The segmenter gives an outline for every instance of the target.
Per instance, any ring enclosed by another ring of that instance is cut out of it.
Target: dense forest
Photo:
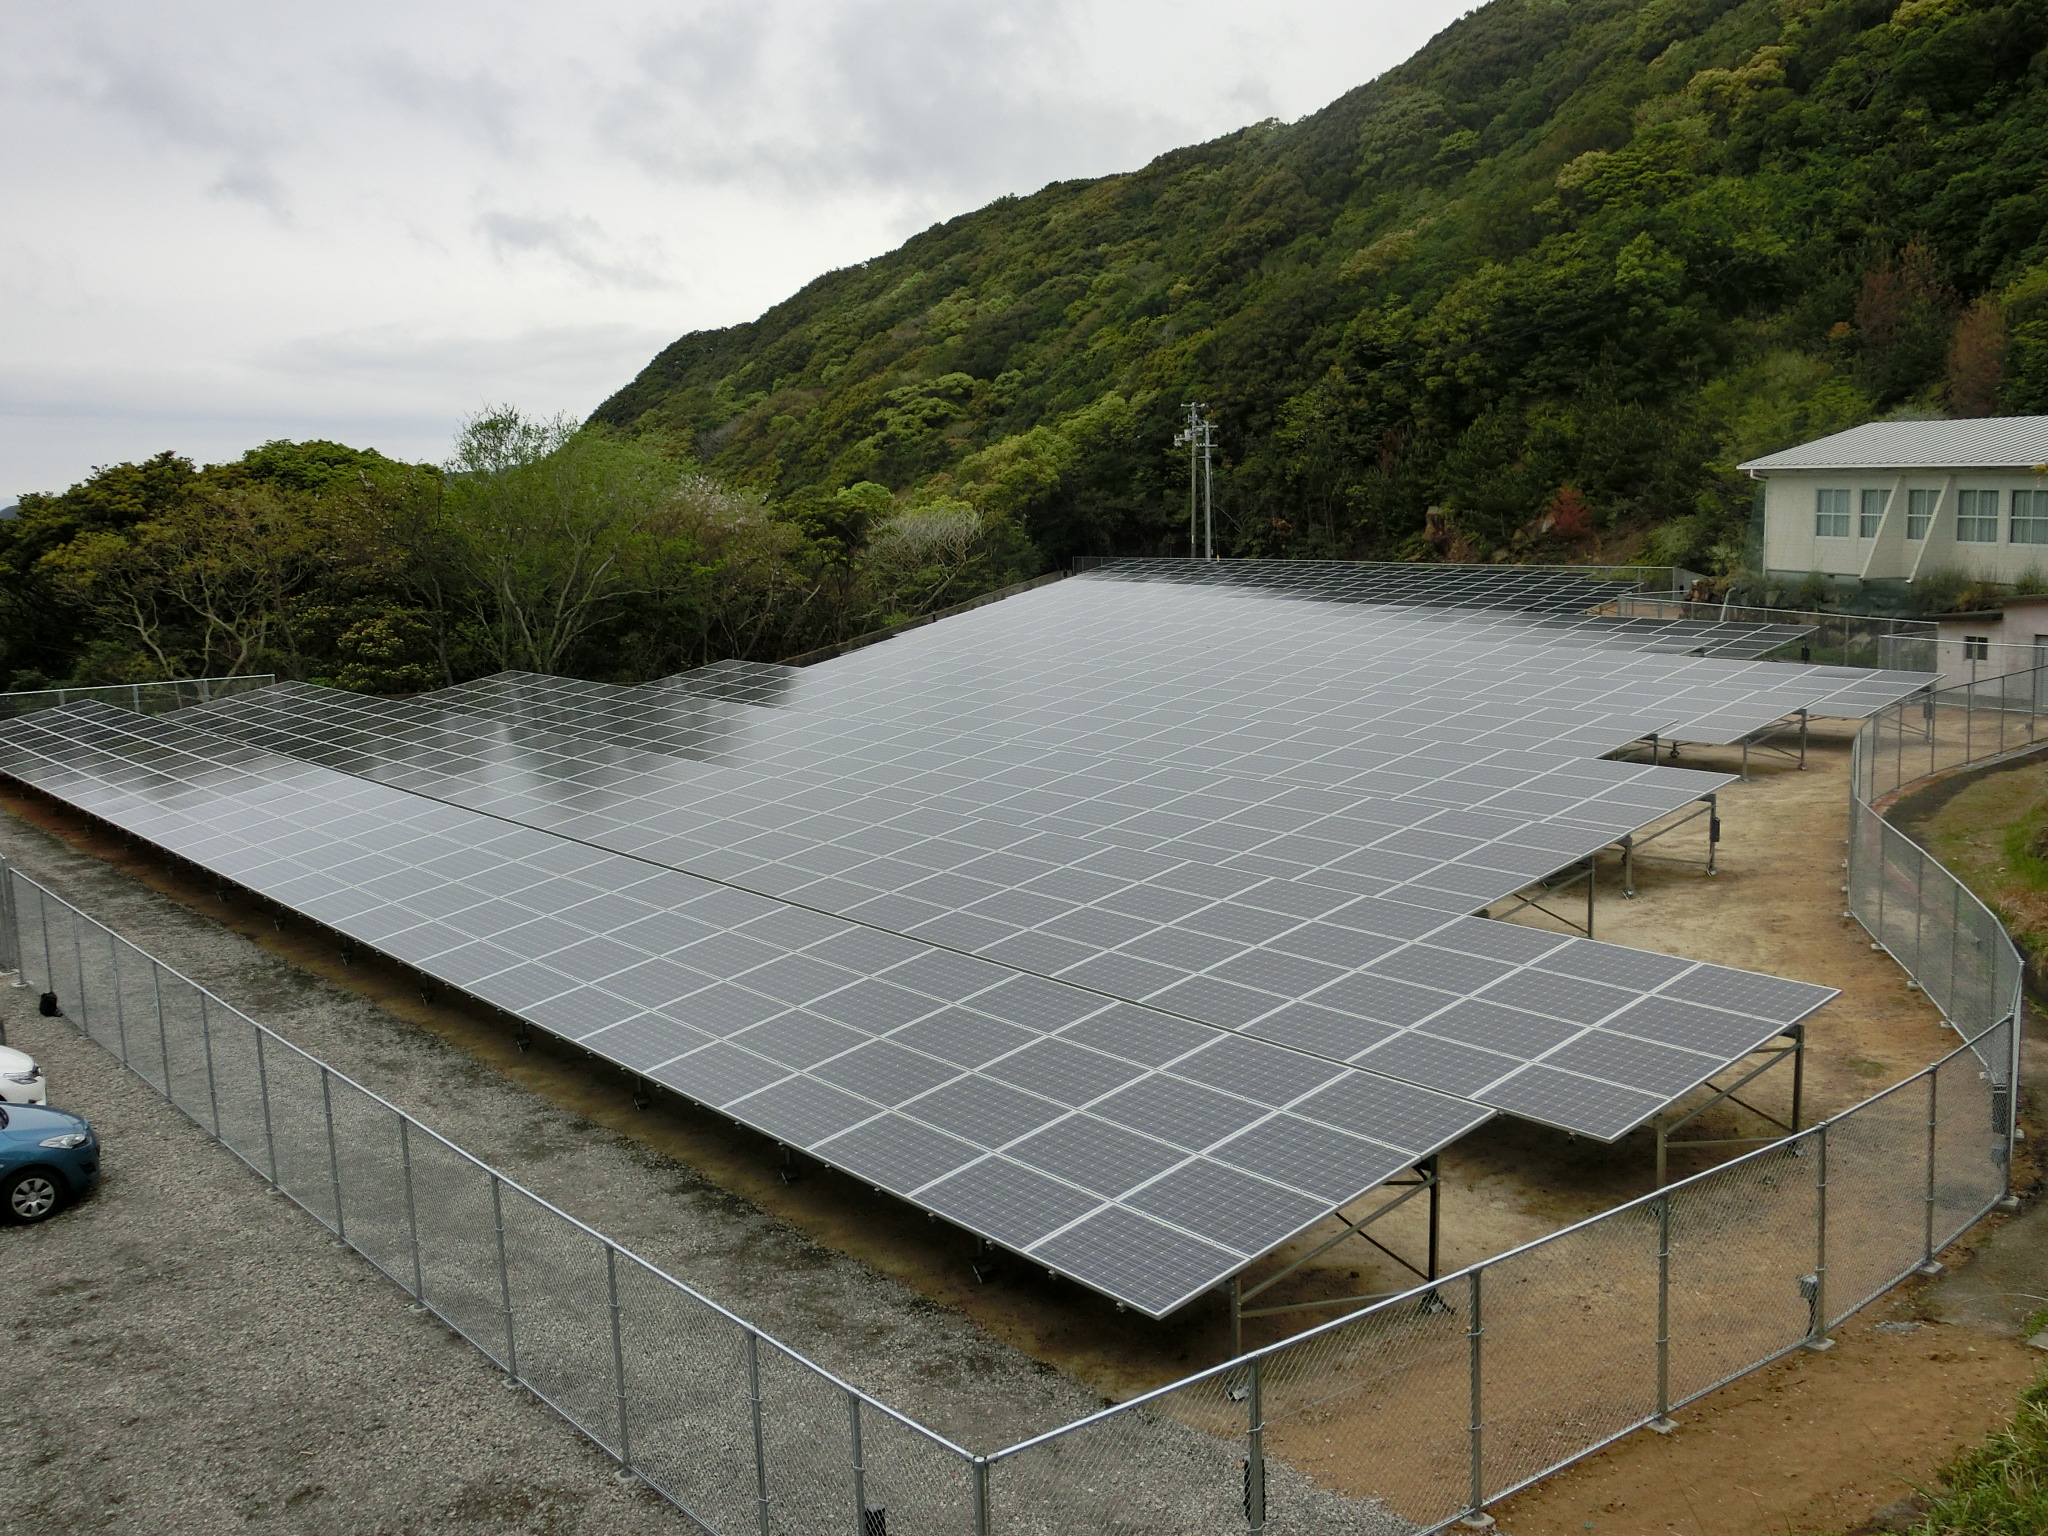
[[[1368,557],[1538,557],[1617,529],[1647,532],[1649,558],[1723,572],[1739,565],[1752,488],[1731,471],[1744,457],[1889,413],[1977,415],[2048,408],[2048,3],[2011,0],[1499,0],[1453,25],[1406,64],[1295,125],[1265,123],[1118,177],[1050,186],[934,227],[887,256],[822,278],[754,323],[682,337],[595,415],[598,422],[683,436],[711,472],[797,506],[866,480],[915,501],[952,498],[1020,525],[1050,560],[1085,552],[1185,551],[1185,462],[1171,448],[1184,400],[1209,401],[1226,460],[1216,487],[1227,553]],[[1429,506],[1450,510],[1432,546],[1424,528]]]
[[[331,442],[271,442],[232,463],[201,468],[173,454],[104,469],[62,494],[23,496],[17,516],[0,524],[0,659],[9,689],[266,671],[376,693],[410,693],[508,668],[634,682],[730,656],[781,658],[928,612],[1035,573],[1038,557],[1012,529],[988,524],[963,503],[929,500],[911,509],[874,483],[852,486],[805,513],[725,488],[668,441],[528,418],[502,407],[469,420],[447,467],[411,465]]]
[[[491,409],[471,421],[449,466],[411,466],[331,443],[274,443],[205,469],[172,455],[109,468],[0,522],[0,678],[13,686],[266,669],[376,691],[407,691],[508,666],[623,680],[732,654],[771,659],[944,606],[1085,553],[1186,552],[1185,401],[1206,401],[1218,442],[1217,537],[1222,554],[1397,559],[1640,559],[1687,565],[1740,589],[1753,487],[1733,469],[1743,458],[1878,417],[2048,412],[2048,0],[1497,0],[1449,28],[1409,62],[1297,124],[1264,123],[1113,178],[1053,185],[933,227],[886,256],[821,278],[753,323],[682,337],[579,429]]]

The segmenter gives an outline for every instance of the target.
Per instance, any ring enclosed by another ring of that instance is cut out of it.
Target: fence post
[[[1924,1204],[1923,1259],[1920,1272],[1927,1275],[1937,1273],[1941,1267],[1935,1259],[1934,1239],[1936,1211],[1939,1065],[1927,1071],[1928,1093],[1926,1132],[1926,1162]]]
[[[1482,1377],[1483,1305],[1482,1270],[1474,1269],[1469,1278],[1468,1342],[1469,1358],[1469,1476],[1467,1526],[1479,1528],[1491,1523],[1484,1513],[1483,1448],[1483,1396]]]
[[[1827,1337],[1828,1319],[1827,1277],[1828,1267],[1828,1242],[1829,1124],[1823,1120],[1814,1131],[1817,1146],[1816,1191],[1816,1265],[1812,1280],[1810,1329],[1806,1347],[1816,1351],[1832,1348],[1833,1341]]]
[[[332,1111],[329,1070],[323,1062],[320,1066],[320,1080],[327,1145],[330,1159],[330,1183],[335,1216],[336,1235],[344,1240],[346,1236],[338,1158]]]
[[[268,1089],[266,1055],[264,1045],[266,1031],[258,1025],[255,1030],[260,1099],[262,1105],[265,1143],[271,1181],[274,1187],[281,1188],[272,1120],[271,1100]]]
[[[495,1170],[489,1172],[501,1298],[501,1312],[504,1331],[508,1373],[514,1380],[518,1380],[518,1368],[503,1219],[500,1180]]]
[[[1659,1196],[1656,1204],[1658,1223],[1658,1281],[1656,1359],[1656,1412],[1651,1427],[1665,1433],[1676,1427],[1669,1418],[1670,1396],[1669,1371],[1669,1313],[1671,1209],[1669,1194]]]
[[[615,1381],[619,1458],[622,1467],[630,1469],[632,1464],[626,1375],[623,1355],[622,1324],[616,1268],[617,1249],[607,1241],[605,1247],[607,1270],[608,1299]]]
[[[1928,860],[1924,857],[1916,857],[1914,864],[1915,874],[1915,891],[1913,961],[1906,968],[1911,976],[1917,977],[1924,969],[1922,950],[1925,913],[1925,901],[1924,886]]]
[[[424,1304],[423,1267],[416,1208],[413,1174],[410,1154],[408,1117],[400,1113],[398,1117],[401,1157],[413,1276],[413,1292],[417,1300]]]
[[[761,1536],[771,1536],[765,1461],[765,1447],[759,1359],[759,1335],[749,1327],[744,1334],[753,1443],[758,1527]]]
[[[866,1496],[864,1455],[862,1437],[861,1398],[853,1391],[847,1388],[846,1397],[849,1420],[849,1430],[855,1517],[853,1529],[856,1536],[871,1536]]]
[[[50,935],[48,904],[45,893],[38,886],[37,895],[38,914],[45,959],[45,989],[54,993],[56,981]]]
[[[123,985],[119,945],[113,948],[114,978],[114,990],[116,1005],[117,1044],[119,1060],[125,1068],[128,1061],[128,1048],[125,1009],[125,989]]]
[[[164,1096],[175,1106],[177,1102],[172,1081],[162,995],[160,964],[152,957],[151,972],[153,1000],[159,1038]]]
[[[989,1486],[989,1463],[986,1457],[977,1455],[972,1463],[975,1536],[990,1536],[991,1528]]]
[[[200,1017],[202,1032],[203,1053],[206,1066],[208,1092],[213,1134],[216,1140],[221,1140],[221,1127],[214,1062],[211,1041],[208,994],[202,990],[199,994]]]
[[[0,968],[15,971],[17,985],[23,984],[19,975],[22,959],[17,918],[14,899],[12,872],[4,856],[0,856]]]
[[[1256,1357],[1250,1362],[1247,1375],[1248,1451],[1245,1478],[1245,1504],[1248,1531],[1255,1536],[1264,1530],[1266,1523],[1265,1496],[1265,1471],[1263,1453],[1263,1404],[1261,1360]]]
[[[76,1023],[80,1031],[90,1034],[90,1005],[82,958],[82,940],[80,931],[84,916],[73,907],[72,927],[74,946],[74,962],[79,984],[76,1004],[78,1012]],[[165,1077],[168,1083],[168,1065]]]

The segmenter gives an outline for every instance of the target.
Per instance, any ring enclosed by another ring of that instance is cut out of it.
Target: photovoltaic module
[[[1613,583],[1510,568],[1120,562],[802,669],[734,661],[635,688],[509,675],[402,701],[288,684],[153,720],[89,703],[0,724],[1,771],[1152,1316],[1162,1316],[1501,1111],[1605,1140],[1620,1136],[1827,1001],[1831,990],[1471,916],[1718,788],[1728,777],[1604,756],[1642,738],[1711,740],[1712,721],[1869,712],[1930,678],[1755,661],[1768,627],[1601,619]]]

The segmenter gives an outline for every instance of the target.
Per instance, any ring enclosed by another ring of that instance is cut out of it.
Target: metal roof
[[[1891,421],[1871,423],[1746,462],[1738,468],[1753,472],[1814,469],[2029,469],[2048,463],[2048,416],[2037,415],[1948,421]]]

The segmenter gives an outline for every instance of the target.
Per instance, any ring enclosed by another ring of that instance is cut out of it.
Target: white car
[[[47,1105],[47,1090],[45,1081],[35,1060],[23,1051],[0,1045],[0,1103],[23,1105]]]

